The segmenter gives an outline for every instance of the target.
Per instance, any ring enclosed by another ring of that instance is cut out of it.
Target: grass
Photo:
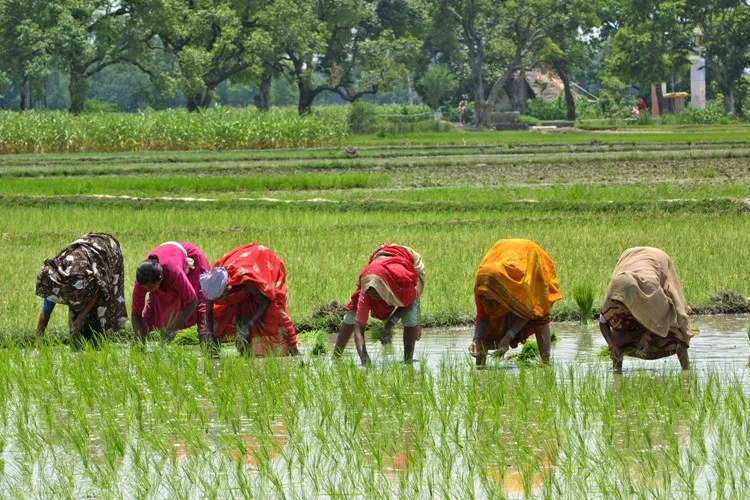
[[[0,186],[0,193],[9,194],[46,195],[94,194],[129,195],[152,197],[162,195],[192,195],[202,193],[225,192],[233,193],[269,191],[319,190],[384,187],[387,183],[389,177],[384,174],[354,173],[338,173],[334,175],[320,175],[304,174],[277,176],[228,177],[188,176],[132,176],[68,177],[57,179],[52,183],[45,177],[5,179]]]
[[[242,206],[197,203],[155,204],[127,201],[112,204],[88,200],[79,204],[53,200],[27,205],[0,199],[0,214],[5,222],[0,241],[0,295],[5,298],[0,305],[0,332],[7,337],[32,330],[40,302],[34,295],[34,277],[41,262],[87,231],[106,230],[116,235],[124,248],[126,271],[126,295],[130,295],[136,265],[153,247],[166,240],[194,241],[212,261],[237,245],[255,241],[269,245],[281,256],[288,270],[289,303],[293,319],[299,323],[310,320],[314,309],[333,300],[346,302],[353,289],[357,274],[374,247],[385,241],[403,242],[421,252],[430,274],[423,307],[424,320],[444,324],[462,320],[473,315],[472,278],[481,257],[499,237],[524,237],[537,241],[555,261],[564,298],[552,311],[558,320],[576,309],[571,290],[586,284],[603,296],[615,262],[623,249],[641,244],[661,247],[672,256],[690,303],[703,302],[726,287],[746,295],[750,294],[745,264],[750,256],[744,237],[750,227],[750,220],[744,213],[658,212],[615,211],[598,214],[582,209],[565,213],[511,212],[420,210],[341,209],[334,204]],[[64,328],[64,314],[55,314],[51,327]]]
[[[579,497],[647,492],[656,496],[745,495],[750,487],[750,475],[741,458],[749,452],[746,436],[750,405],[741,379],[710,373],[682,378],[672,373],[635,372],[627,377],[614,377],[600,366],[522,367],[518,371],[474,370],[467,361],[445,360],[434,370],[389,365],[363,370],[350,362],[331,363],[325,360],[257,362],[225,355],[218,366],[203,359],[199,351],[174,347],[147,352],[106,344],[101,351],[74,353],[50,345],[33,351],[12,349],[0,351],[0,413],[6,441],[6,469],[0,480],[4,492],[12,497],[34,491],[62,496],[156,496],[183,497],[247,494],[262,496],[460,496],[469,491],[478,496],[553,496],[563,493]]]
[[[736,124],[711,127],[693,126],[630,127],[613,131],[548,134],[525,132],[468,131],[446,124],[432,122],[400,123],[397,116],[381,127],[378,135],[349,135],[345,107],[317,108],[311,115],[300,117],[293,108],[275,109],[265,114],[252,109],[219,108],[191,114],[183,110],[151,111],[136,113],[98,113],[73,116],[64,112],[0,112],[0,154],[14,154],[56,152],[93,152],[264,149],[336,146],[346,145],[355,146],[506,144],[557,142],[567,144],[651,143],[666,142],[689,143],[705,141],[747,141],[749,126]]]
[[[223,108],[191,114],[184,110],[173,110],[153,112],[87,114],[76,116],[63,112],[0,113],[0,153],[7,154],[50,152],[198,150],[213,150],[324,146],[341,144],[347,132],[347,124],[334,113],[316,113],[303,117],[298,116],[294,110],[283,109],[262,113],[249,109],[235,109]]]
[[[609,361],[533,363],[535,342],[526,342],[517,363],[476,371],[467,357],[437,356],[410,366],[393,363],[386,347],[372,368],[362,369],[349,359],[333,363],[326,354],[342,303],[347,302],[369,253],[386,240],[406,244],[420,252],[427,266],[427,285],[422,301],[423,319],[427,325],[465,324],[473,319],[473,275],[485,251],[499,238],[529,238],[538,242],[554,260],[564,299],[553,308],[554,320],[586,318],[605,291],[617,258],[625,248],[642,244],[663,248],[673,259],[689,302],[708,312],[743,312],[750,294],[747,147],[742,127],[667,128],[550,136],[492,132],[443,134],[442,147],[359,147],[358,158],[345,158],[340,145],[361,140],[351,136],[330,149],[259,151],[0,156],[0,466],[0,489],[4,496],[117,497],[459,497],[747,497],[750,492],[748,429],[750,405],[746,379],[726,367],[702,367],[683,377],[668,369],[636,370],[613,377]],[[289,304],[305,357],[280,360],[239,358],[230,347],[215,361],[195,346],[195,330],[188,330],[170,345],[151,343],[147,347],[105,342],[101,349],[72,352],[62,344],[67,328],[64,311],[54,313],[46,341],[20,347],[18,341],[32,338],[40,301],[34,294],[34,276],[43,261],[87,231],[108,231],[118,237],[124,250],[128,304],[137,263],[157,244],[171,240],[195,242],[213,261],[233,247],[252,241],[268,245],[284,260],[288,274]],[[581,343],[592,343],[590,327],[581,326]],[[423,133],[399,139],[441,142]],[[431,331],[426,331],[417,349],[429,350]],[[159,200],[166,195],[216,200]],[[373,322],[367,341],[377,340],[377,322]],[[483,144],[463,148],[465,138]],[[376,145],[390,138],[366,138]],[[226,117],[246,116],[232,109]]]
[[[590,286],[580,285],[575,287],[572,292],[575,303],[577,307],[580,318],[580,322],[585,324],[588,323],[592,316],[592,312],[594,308],[594,291]]]
[[[512,145],[519,144],[555,142],[570,144],[590,143],[594,141],[607,144],[624,143],[640,144],[659,143],[683,143],[703,141],[711,142],[738,141],[747,142],[749,124],[707,127],[699,125],[689,126],[674,126],[646,127],[630,126],[612,131],[589,131],[574,133],[556,133],[548,134],[525,131],[467,131],[457,130],[447,134],[438,132],[379,137],[370,135],[352,136],[345,141],[350,145],[363,146],[463,145],[497,143]]]

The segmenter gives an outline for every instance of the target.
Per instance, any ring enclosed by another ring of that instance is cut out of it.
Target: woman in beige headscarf
[[[627,250],[621,255],[613,274],[599,319],[601,332],[608,344],[615,371],[621,371],[624,355],[647,359],[658,359],[676,354],[683,370],[687,370],[689,366],[687,349],[694,334],[689,330],[688,321],[689,308],[684,297],[681,285],[670,257],[661,250],[649,247],[636,247]]]

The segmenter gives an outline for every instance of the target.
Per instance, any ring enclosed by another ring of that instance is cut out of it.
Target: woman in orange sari
[[[484,257],[476,273],[474,290],[476,306],[476,318],[474,338],[469,350],[476,359],[477,366],[483,366],[488,350],[497,349],[505,353],[511,347],[516,347],[535,333],[543,361],[549,360],[551,347],[550,312],[553,304],[562,299],[557,280],[554,264],[545,251],[534,242],[522,239],[504,239],[496,242]]]
[[[627,355],[643,359],[657,359],[676,354],[683,370],[689,370],[688,346],[694,334],[689,328],[688,320],[689,308],[683,294],[682,287],[670,257],[660,249],[649,247],[635,247],[627,250],[621,255],[612,276],[599,320],[600,330],[609,347],[614,370],[619,373],[622,369],[623,357]]]
[[[276,355],[298,355],[296,330],[290,318],[287,305],[286,272],[283,262],[267,247],[255,244],[240,246],[229,252],[216,262],[212,270],[201,275],[200,283],[207,300],[206,309],[206,334],[202,340],[210,342],[235,339],[239,352],[251,351],[255,356]]]

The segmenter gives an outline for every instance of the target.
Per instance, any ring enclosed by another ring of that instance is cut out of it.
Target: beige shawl
[[[694,334],[689,329],[688,321],[689,307],[684,297],[680,281],[670,257],[661,250],[649,247],[635,247],[627,250],[621,255],[613,274],[602,309],[602,315],[609,321],[625,307],[638,323],[651,332],[661,337],[666,337],[670,332],[687,344]]]

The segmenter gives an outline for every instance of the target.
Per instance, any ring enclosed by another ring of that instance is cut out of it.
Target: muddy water
[[[746,315],[731,316],[700,316],[692,318],[692,327],[700,331],[693,340],[689,350],[691,365],[698,370],[707,368],[750,371],[750,340],[747,333],[750,318]],[[558,340],[552,344],[552,358],[555,363],[608,363],[608,359],[600,357],[600,352],[606,344],[596,323],[585,325],[570,323],[554,323],[553,328]],[[417,344],[416,352],[420,362],[436,369],[445,356],[453,357],[468,356],[468,348],[473,335],[473,328],[455,328],[428,330],[424,331],[421,339]],[[393,344],[383,347],[377,342],[368,342],[368,352],[373,360],[380,362],[395,362],[402,358],[401,336],[396,332]],[[626,357],[624,364],[624,372],[631,370],[676,370],[680,367],[675,355],[661,360],[645,361]],[[351,341],[347,349],[355,357],[356,351]],[[496,365],[511,365],[513,361],[497,361]]]

